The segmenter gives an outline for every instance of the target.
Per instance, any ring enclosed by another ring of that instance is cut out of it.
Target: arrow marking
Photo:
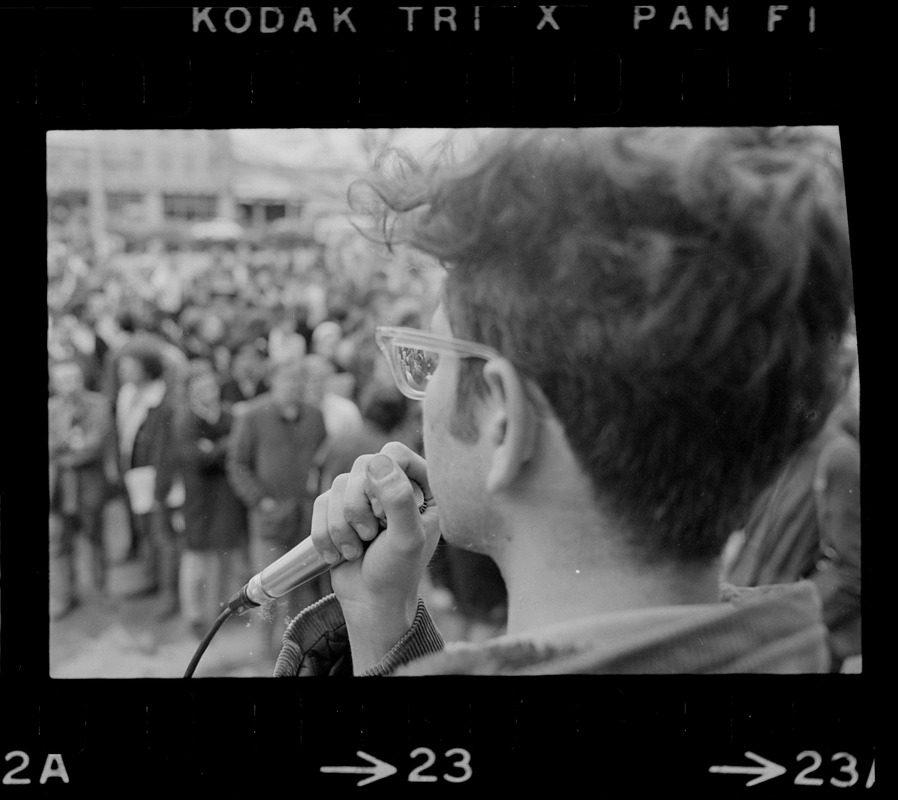
[[[752,786],[777,777],[785,773],[786,768],[754,753],[747,751],[744,756],[757,762],[761,766],[710,766],[709,771],[713,773],[734,774],[753,774],[758,776],[747,782],[746,786]]]
[[[361,751],[357,751],[357,756],[366,760],[374,766],[351,766],[329,767],[321,767],[319,772],[328,773],[365,774],[370,774],[370,776],[358,782],[356,786],[362,786],[392,775],[396,773],[397,769],[393,766]]]

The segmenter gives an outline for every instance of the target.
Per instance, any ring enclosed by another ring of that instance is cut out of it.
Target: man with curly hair
[[[392,173],[360,186],[380,210],[380,230],[390,246],[402,242],[439,260],[446,269],[441,301],[428,332],[380,328],[377,338],[402,392],[423,402],[424,459],[395,442],[359,460],[315,503],[312,540],[330,564],[334,594],[300,615],[289,628],[275,674],[477,674],[815,672],[827,669],[826,633],[816,590],[808,582],[740,590],[720,586],[720,556],[728,535],[742,526],[751,503],[796,449],[818,432],[839,390],[836,356],[854,298],[838,137],[819,129],[669,129],[519,130],[492,134],[463,162],[421,167],[406,157],[394,159]],[[417,592],[440,532],[449,542],[493,557],[508,589],[508,633],[486,643],[445,645]],[[428,506],[419,514],[409,479],[421,485]]]

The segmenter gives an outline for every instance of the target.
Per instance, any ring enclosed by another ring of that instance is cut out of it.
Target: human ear
[[[526,394],[524,382],[517,370],[505,359],[493,359],[484,366],[483,376],[488,392],[482,407],[481,429],[491,447],[490,462],[486,477],[486,489],[491,492],[498,492],[508,488],[513,484],[532,457],[535,449],[538,430],[538,420],[534,409]]]

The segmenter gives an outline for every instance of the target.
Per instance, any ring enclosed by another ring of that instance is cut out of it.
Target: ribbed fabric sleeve
[[[363,673],[363,677],[389,675],[399,667],[423,656],[442,651],[445,645],[443,638],[429,614],[423,600],[419,598],[416,614],[411,627],[399,641],[384,657],[379,664]]]
[[[287,627],[273,677],[297,677],[323,675],[353,675],[352,663],[346,626],[341,607],[335,595],[331,594],[305,609]],[[395,646],[384,657],[378,665],[365,672],[363,676],[387,676],[400,666],[422,656],[438,652],[444,648],[444,641],[429,614],[423,601],[419,597],[416,614],[411,627]]]
[[[323,675],[352,675],[352,665],[347,632],[342,610],[335,594],[330,594],[303,610],[288,626],[283,638],[283,645],[274,670],[274,677],[293,677]]]

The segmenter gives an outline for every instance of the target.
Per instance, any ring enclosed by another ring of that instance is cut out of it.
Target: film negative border
[[[13,124],[26,124],[13,141],[29,155],[17,173],[26,179],[25,206],[39,215],[23,252],[41,257],[45,207],[40,184],[42,132],[55,127],[202,127],[570,124],[736,124],[853,122],[860,71],[845,10],[832,3],[611,4],[480,4],[478,17],[468,5],[354,7],[315,4],[299,30],[300,10],[283,7],[284,25],[266,34],[259,9],[228,13],[227,7],[96,10],[4,9],[0,14],[0,104]],[[398,783],[508,787],[563,786],[706,789],[712,793],[803,786],[810,796],[875,789],[875,733],[866,720],[878,706],[876,687],[867,675],[778,679],[541,679],[511,683],[477,679],[379,683],[376,691],[348,682],[324,693],[320,684],[222,680],[184,686],[176,681],[53,681],[46,678],[46,610],[17,603],[25,582],[46,577],[44,540],[15,538],[8,531],[28,527],[29,511],[16,502],[14,476],[6,467],[3,496],[2,708],[0,782],[9,785],[231,785],[260,781],[337,791],[375,779],[381,762],[396,770],[370,782],[398,791]],[[42,275],[22,275],[23,306],[41,331]],[[43,475],[43,455],[37,452],[25,465]],[[22,368],[23,379],[41,385],[33,364]],[[43,425],[36,403],[23,424]],[[16,575],[18,563],[37,565]]]

